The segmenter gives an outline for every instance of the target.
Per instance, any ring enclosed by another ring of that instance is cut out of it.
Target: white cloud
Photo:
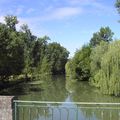
[[[15,15],[19,16],[19,15],[23,14],[24,10],[24,6],[11,6],[13,7],[8,7],[7,9],[7,7],[4,9],[3,10],[2,15],[6,15],[5,16],[9,14],[11,15]]]
[[[50,12],[49,11],[47,15],[43,17],[44,20],[48,20],[59,19],[63,19],[67,17],[71,17],[82,13],[83,12],[81,8],[75,7],[63,7],[54,9]]]
[[[22,14],[24,10],[23,11],[23,7],[18,7],[16,10],[16,15],[18,15]]]
[[[32,24],[44,21],[55,20],[62,20],[68,18],[70,18],[74,16],[79,15],[83,13],[82,9],[78,7],[66,7],[56,8],[50,7],[48,11],[48,7],[44,12],[44,15],[38,15],[34,17],[30,17],[24,18],[24,21],[26,21],[30,24]]]
[[[91,9],[91,12],[96,14],[97,15],[101,15],[112,16],[116,14],[115,12],[115,8],[114,8],[110,6],[104,5],[101,3],[96,3],[98,2],[95,3],[91,5],[94,9],[93,12]]]
[[[96,2],[96,0],[68,0],[68,2],[72,5],[79,5],[77,4],[81,5],[85,5],[94,4],[92,3]]]
[[[110,15],[114,15],[115,13],[115,8],[114,10],[113,6],[109,6],[105,4],[101,3],[103,2],[99,0],[67,0],[68,3],[73,6],[79,6],[83,8],[84,12],[91,13],[98,15],[105,15],[103,14]]]
[[[103,4],[98,2],[94,2],[94,3],[90,5],[98,9],[103,10],[110,10],[111,8],[111,7],[104,5]],[[103,11],[102,10],[102,12],[103,12]]]
[[[29,14],[35,11],[35,9],[31,8],[30,8],[25,12],[28,14]]]

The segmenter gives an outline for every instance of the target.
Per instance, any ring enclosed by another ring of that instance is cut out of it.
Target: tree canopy
[[[80,81],[85,81],[89,80],[90,74],[90,57],[91,49],[89,45],[84,45],[81,49],[76,51],[75,55],[71,60],[70,59],[66,65],[66,72],[67,76],[69,76],[73,79],[82,80]]]
[[[16,29],[16,24],[18,24],[18,22],[17,17],[12,15],[7,15],[9,16],[5,16],[5,21],[7,26],[11,29],[15,31]]]
[[[119,14],[120,12],[120,0],[116,0],[115,6],[117,9]]]
[[[17,31],[16,29],[16,25],[18,22],[17,18],[16,16],[8,15],[9,16],[5,16],[5,24],[1,23],[0,24],[0,78],[2,78],[2,79],[10,76],[17,75],[25,74],[27,78],[28,74],[29,75],[31,76],[33,73],[38,74],[45,74],[43,73],[52,74],[57,74],[64,73],[65,71],[65,65],[68,59],[69,52],[62,46],[58,43],[48,43],[48,39],[49,41],[50,39],[48,36],[40,37],[39,38],[32,34],[31,30],[29,29],[28,25],[22,25],[20,31]]]
[[[112,41],[114,39],[112,38],[114,34],[109,27],[101,27],[99,32],[94,33],[93,36],[90,41],[90,45],[94,47],[100,44],[101,41],[108,42],[108,43]]]

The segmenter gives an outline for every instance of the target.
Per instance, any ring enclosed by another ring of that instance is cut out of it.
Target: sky
[[[120,29],[120,23],[117,21],[120,20],[120,17],[115,7],[115,4],[116,0],[0,0],[0,22],[4,22],[4,16],[9,15],[15,15],[18,17],[19,23],[17,27],[18,28],[23,24],[28,24],[29,27],[34,35],[41,37],[45,35],[49,36],[51,40],[50,42],[57,42],[59,43],[66,48],[70,52],[70,56],[72,57],[77,49],[79,49],[85,44],[89,43],[90,40],[94,32],[98,32],[101,27],[105,27],[109,26],[110,28],[114,33],[114,39],[119,39],[120,37],[119,33]]]

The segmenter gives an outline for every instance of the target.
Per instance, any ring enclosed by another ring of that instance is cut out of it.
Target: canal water
[[[77,105],[76,102],[80,102],[105,103],[120,103],[120,97],[116,97],[104,95],[100,93],[99,89],[90,86],[88,82],[73,82],[74,80],[67,79],[63,76],[43,76],[41,77],[37,78],[33,81],[29,82],[25,82],[21,84],[4,91],[4,95],[5,94],[15,95],[17,100],[28,101],[44,101],[59,102],[63,102],[60,104],[46,104],[42,105],[36,104],[29,104],[25,105],[25,104],[18,105],[16,116],[17,116],[16,120],[120,120],[120,109],[103,109],[95,108],[99,106],[91,106],[94,108],[90,109],[88,105]],[[66,106],[67,101],[72,103]],[[43,106],[39,108],[38,106]]]

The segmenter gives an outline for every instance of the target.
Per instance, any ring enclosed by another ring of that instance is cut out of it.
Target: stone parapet
[[[0,120],[12,120],[12,102],[13,96],[0,96]]]

